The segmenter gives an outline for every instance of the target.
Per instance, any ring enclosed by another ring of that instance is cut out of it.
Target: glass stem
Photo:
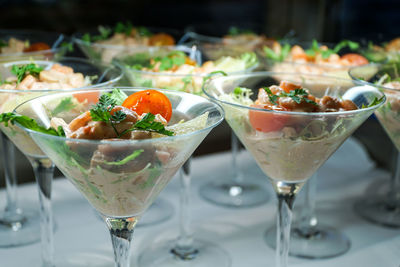
[[[232,162],[231,166],[235,184],[238,185],[242,184],[243,182],[243,176],[241,170],[242,169],[238,166],[237,157],[239,150],[239,141],[237,137],[233,131],[232,130],[231,137],[231,153],[232,159],[231,157]]]
[[[128,218],[105,218],[106,223],[109,229],[113,246],[115,262],[115,267],[130,267],[130,251],[132,236],[133,238],[134,228],[137,223],[137,217],[130,217]]]
[[[389,196],[389,205],[394,207],[395,208],[400,206],[400,153],[398,152],[394,171],[391,178]]]
[[[2,218],[2,223],[9,225],[15,232],[20,229],[25,218],[21,215],[21,211],[19,209],[17,205],[17,181],[15,169],[15,147],[13,144],[3,132],[0,132],[0,138],[1,144],[3,148],[3,152],[1,156],[4,170],[5,181],[6,191],[6,205],[5,209],[4,218]]]
[[[288,258],[290,242],[290,233],[292,218],[292,213],[293,203],[295,198],[295,194],[278,194],[278,209],[277,224],[276,261],[276,267],[288,267]]]
[[[196,248],[193,245],[193,239],[191,227],[190,205],[191,187],[191,181],[190,170],[191,158],[189,158],[187,162],[184,164],[180,170],[180,214],[179,235],[178,239],[174,247],[171,251],[175,255],[183,260],[189,260],[195,258],[198,252]]]
[[[32,165],[34,172],[39,193],[40,217],[41,238],[41,242],[42,262],[44,267],[51,267],[55,266],[54,261],[54,246],[53,227],[54,227],[52,210],[51,203],[51,198],[52,184],[54,169],[54,165],[50,159],[46,158],[39,158],[27,156]]]
[[[316,228],[318,221],[316,215],[316,197],[317,177],[317,173],[315,173],[304,186],[305,194],[304,202],[302,207],[296,229],[302,236],[308,237],[315,234]]]

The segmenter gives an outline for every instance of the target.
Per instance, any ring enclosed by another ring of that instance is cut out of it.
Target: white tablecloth
[[[342,256],[325,260],[307,260],[290,257],[289,263],[291,267],[338,267],[400,267],[400,230],[385,228],[366,222],[353,213],[353,203],[374,185],[372,191],[376,191],[377,186],[388,181],[389,173],[376,168],[358,142],[350,138],[326,163],[319,171],[317,206],[319,219],[342,230],[350,237],[352,244],[350,251]],[[232,267],[257,267],[274,266],[275,252],[264,243],[263,236],[266,229],[275,222],[275,198],[270,188],[271,199],[268,203],[254,208],[240,209],[223,208],[209,203],[199,197],[198,188],[210,178],[221,175],[229,169],[230,157],[229,153],[219,153],[195,158],[192,165],[193,170],[192,213],[194,233],[204,239],[217,243],[229,253],[232,258]],[[55,245],[57,266],[112,266],[112,249],[109,234],[104,223],[97,217],[87,202],[72,185],[64,177],[54,180],[53,193],[53,201],[54,215],[57,222],[57,230],[55,234]],[[134,262],[140,250],[152,242],[177,235],[179,192],[179,184],[176,177],[160,195],[175,206],[175,215],[169,220],[160,224],[144,227],[137,226],[132,249],[132,262]],[[0,267],[40,266],[40,244],[35,244],[16,248],[0,249]],[[246,151],[241,151],[239,158],[240,165],[248,175],[255,175],[269,183],[251,157]],[[21,203],[37,204],[37,192],[34,184],[20,186],[19,194]],[[5,203],[4,190],[0,194],[1,203]]]

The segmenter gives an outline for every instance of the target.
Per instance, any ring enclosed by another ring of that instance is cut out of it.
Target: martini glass
[[[178,122],[182,119],[193,119],[207,112],[209,113],[204,125],[194,125],[185,133],[175,136],[150,139],[132,140],[98,140],[70,139],[63,137],[56,137],[25,129],[34,140],[65,175],[87,199],[90,203],[101,215],[109,228],[114,249],[115,261],[115,266],[122,267],[129,267],[130,243],[135,225],[144,212],[151,204],[166,185],[211,130],[223,120],[223,111],[218,105],[202,97],[180,92],[162,91],[171,100],[173,111],[173,116],[172,120]],[[42,125],[49,126],[52,108],[66,97],[71,97],[71,93],[67,92],[40,97],[27,102],[16,108],[15,112],[29,116],[39,120]],[[139,156],[121,165],[121,155],[128,155],[140,151]],[[145,88],[120,88],[128,95],[144,89]],[[90,108],[93,102],[88,101],[85,108],[73,111],[77,116],[82,111]],[[82,91],[74,94],[84,98],[88,91]],[[68,122],[71,120],[71,116],[60,116]],[[113,88],[101,89],[101,93],[108,92]],[[25,133],[24,137],[27,141],[31,138]]]
[[[267,189],[263,183],[251,177],[245,177],[237,161],[237,156],[240,149],[240,142],[232,130],[231,135],[231,163],[229,175],[224,174],[222,177],[216,177],[211,181],[200,187],[200,195],[206,200],[214,204],[230,208],[242,208],[258,206],[267,202],[269,198]],[[185,36],[187,42],[191,40],[199,49],[205,60],[216,60],[224,56],[237,56],[246,52],[252,52],[261,46],[272,46],[275,41],[267,38],[263,35],[250,35],[256,38],[247,39],[243,34],[244,38],[232,39],[205,35],[194,32],[187,32]],[[261,64],[258,64],[246,72],[250,72],[259,68]],[[226,27],[223,32],[228,32]],[[249,29],[255,29],[253,26]]]
[[[391,80],[394,81],[400,78],[400,67],[399,63],[388,63],[381,65],[377,65],[373,64],[361,67],[351,69],[349,73],[353,79],[357,80],[359,83],[376,86],[386,94],[387,102],[381,108],[375,111],[376,116],[398,151],[400,150],[400,141],[399,137],[400,129],[400,114],[397,107],[400,102],[400,83],[397,87],[383,86],[383,84]],[[355,203],[355,210],[360,216],[369,221],[383,226],[399,228],[400,224],[400,158],[397,154],[397,159],[394,172],[393,173],[387,191],[371,196],[364,197]]]
[[[290,255],[304,258],[317,259],[335,257],[346,253],[350,248],[351,243],[349,237],[336,228],[321,222],[317,216],[316,209],[316,196],[317,178],[313,177],[305,186],[305,196],[299,213],[294,220],[291,231],[291,240],[289,253]],[[348,86],[353,83],[349,79],[348,70],[352,67],[336,65],[307,63],[285,62],[269,62],[268,68],[274,72],[286,72],[301,73],[315,75],[321,75],[341,78],[343,79],[324,78],[324,83],[329,87],[329,83],[344,86]],[[265,240],[270,247],[276,248],[276,226],[271,226],[265,233]],[[327,92],[332,94],[335,92]],[[317,172],[314,176],[318,176]]]
[[[269,179],[277,195],[278,203],[276,254],[276,266],[284,267],[288,265],[289,242],[292,217],[292,208],[296,195],[306,182],[329,157],[364,120],[368,118],[379,105],[351,111],[310,113],[302,112],[274,111],[247,106],[234,101],[230,95],[238,86],[251,89],[255,95],[259,88],[279,84],[281,79],[294,82],[310,90],[311,94],[321,97],[328,92],[333,95],[352,100],[359,106],[371,104],[376,97],[380,98],[384,96],[379,90],[369,86],[344,86],[340,81],[327,85],[326,80],[335,78],[294,73],[290,74],[265,72],[219,77],[211,80],[202,88],[208,96],[222,105],[226,113],[225,118],[245,146],[253,156],[259,166]],[[261,132],[252,127],[256,120],[258,125],[270,126],[272,130],[268,132]],[[259,81],[257,85],[249,88],[248,83],[249,79],[253,85],[255,79]]]
[[[1,160],[4,169],[6,201],[4,210],[0,215],[0,247],[9,247],[23,245],[38,241],[40,237],[39,230],[39,224],[38,215],[32,210],[22,209],[18,200],[18,190],[15,163],[15,148],[12,142],[0,131],[0,142],[2,147]],[[9,30],[0,30],[0,40],[7,41],[11,38],[16,38],[20,40],[28,40],[32,43],[39,42],[44,42],[50,46],[50,49],[33,52],[0,53],[0,64],[13,61],[35,59],[40,59],[44,60],[61,57],[66,52],[66,48],[61,46],[62,42],[66,39],[64,35],[56,33],[37,31]],[[0,79],[6,77],[2,76]]]
[[[25,138],[14,130],[1,124],[0,129],[29,160],[33,168],[39,192],[39,199],[40,227],[31,230],[29,222],[24,215],[14,216],[15,220],[12,224],[4,224],[12,234],[12,238],[16,240],[30,238],[34,235],[39,235],[41,240],[42,252],[42,260],[44,266],[53,266],[54,262],[53,255],[54,251],[53,224],[54,226],[51,205],[51,190],[54,166],[52,163],[30,139]],[[49,68],[56,63],[73,68],[75,72],[79,72],[86,76],[96,76],[92,85],[87,87],[97,88],[112,85],[119,81],[122,75],[122,71],[117,67],[105,64],[100,65],[98,64],[94,65],[91,61],[83,59],[82,58],[60,58],[58,62],[50,61],[34,61],[30,60],[5,63],[0,66],[0,72],[4,78],[12,76],[11,71],[12,66],[17,65],[25,65],[33,62],[45,69]],[[30,99],[40,95],[52,93],[61,90],[12,90],[0,89],[0,96],[1,101],[0,108],[0,113],[10,112],[18,105]],[[16,230],[13,224],[19,226]]]

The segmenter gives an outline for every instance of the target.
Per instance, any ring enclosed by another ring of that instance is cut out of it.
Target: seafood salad
[[[12,65],[10,72],[10,76],[0,82],[0,113],[13,111],[15,107],[24,102],[50,91],[71,89],[84,87],[91,84],[91,77],[85,77],[82,73],[76,72],[70,67],[61,65],[57,63],[51,64],[47,61],[47,69],[42,65],[38,65],[35,63]],[[43,155],[43,153],[31,139],[28,135],[15,127],[4,127],[0,125],[1,130],[13,141],[20,150],[29,155]],[[70,98],[61,103],[54,111],[58,113],[67,112],[70,107],[82,105],[76,98]]]
[[[241,29],[237,27],[231,26],[233,27],[230,27],[227,34],[222,37],[222,43],[226,45],[240,44],[248,46],[250,46],[254,49],[263,45],[269,45],[272,43],[276,42],[275,40],[271,38],[267,38],[264,34],[257,34],[254,32],[250,30]]]
[[[340,55],[340,51],[345,48],[349,48],[351,50],[357,50],[359,47],[358,43],[345,40],[336,45],[332,50],[325,45],[321,45],[314,39],[311,46],[308,50],[298,45],[291,46],[287,44],[282,45],[276,42],[272,48],[266,47],[263,48],[264,55],[270,63],[272,70],[278,72],[298,72],[312,74],[326,74],[338,76],[348,77],[347,72],[350,67],[368,64],[369,62],[366,58],[359,54],[353,52]]]
[[[0,54],[6,54],[19,53],[32,52],[45,50],[49,50],[51,49],[49,45],[43,42],[30,43],[29,41],[25,40],[21,40],[12,37],[7,40],[0,40]]]
[[[135,27],[129,22],[126,23],[118,22],[114,28],[99,26],[98,29],[99,35],[92,35],[88,33],[84,34],[81,38],[77,40],[81,48],[87,55],[93,59],[100,59],[105,62],[111,62],[114,57],[132,48],[138,47],[157,46],[173,46],[176,42],[173,36],[165,32],[154,33],[146,27]]]
[[[99,212],[111,217],[123,217],[141,214],[152,202],[169,181],[191,153],[188,143],[190,139],[183,137],[177,140],[162,137],[175,136],[190,133],[205,127],[208,117],[207,113],[186,121],[178,114],[174,114],[170,101],[167,96],[157,90],[150,90],[138,91],[128,96],[122,91],[115,89],[111,92],[98,95],[98,103],[89,102],[85,105],[71,108],[68,113],[76,115],[74,117],[61,115],[51,116],[50,128],[46,128],[36,122],[32,124],[32,118],[12,113],[3,113],[0,118],[0,122],[9,124],[17,123],[27,128],[56,136],[61,138],[53,138],[43,137],[40,142],[46,142],[43,149],[50,146],[54,148],[46,152],[53,161],[63,163],[58,165],[60,169],[76,186]],[[64,100],[66,94],[61,94],[60,98],[55,96],[45,105],[53,115],[54,107]],[[96,91],[82,91],[67,97],[74,97],[78,95],[82,98]],[[168,124],[173,119],[178,122]]]
[[[214,61],[207,61],[200,65],[195,61],[190,58],[182,51],[173,51],[161,56],[147,58],[145,54],[138,54],[124,58],[120,62],[124,67],[131,82],[134,86],[141,86],[161,88],[184,91],[189,93],[202,94],[201,87],[206,76],[215,73],[237,73],[249,71],[258,65],[258,61],[254,53],[244,53],[237,57],[226,56]]]
[[[351,101],[327,95],[320,97],[313,96],[308,89],[289,81],[281,81],[279,85],[259,88],[257,100],[253,101],[250,97],[251,93],[249,89],[237,87],[232,93],[220,95],[219,99],[225,102],[248,106],[248,109],[239,108],[233,105],[224,105],[226,112],[226,119],[245,146],[253,153],[258,164],[272,180],[285,181],[289,183],[306,181],[325,161],[350,134],[354,128],[351,116],[347,117],[345,112],[360,109]],[[341,112],[340,116],[328,116],[332,113]]]
[[[12,111],[15,106],[23,100],[27,100],[26,97],[33,97],[29,91],[32,90],[33,94],[35,90],[39,91],[48,90],[59,90],[86,87],[91,84],[91,77],[86,77],[81,73],[75,73],[71,67],[62,65],[57,63],[52,64],[50,68],[45,69],[44,65],[43,67],[33,63],[22,65],[13,65],[11,69],[11,76],[0,82],[0,91],[4,89],[4,92],[0,93],[0,112],[5,112]]]

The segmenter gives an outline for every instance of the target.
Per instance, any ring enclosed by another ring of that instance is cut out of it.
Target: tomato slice
[[[367,59],[364,57],[358,54],[354,53],[349,53],[342,56],[341,59],[344,59],[350,62],[351,65],[364,65],[369,63]]]
[[[91,91],[89,92],[76,93],[72,95],[78,100],[78,101],[82,103],[86,101],[89,103],[94,104],[98,102],[100,97],[100,92],[98,91]]]
[[[154,90],[146,90],[138,92],[131,95],[123,102],[123,104],[121,105],[134,111],[139,115],[146,113],[159,114],[165,118],[168,122],[171,118],[172,114],[172,107],[171,103],[167,97],[162,93],[158,91]]]
[[[41,42],[36,42],[38,43],[34,43],[30,45],[30,46],[25,49],[24,48],[24,52],[32,52],[45,50],[49,50],[51,49],[49,45],[45,43]]]
[[[279,114],[271,112],[258,111],[254,110],[250,110],[249,113],[249,117],[250,123],[255,130],[263,132],[272,132],[281,130],[287,123],[287,122],[289,118],[287,115],[283,114]],[[251,107],[259,108],[263,109],[265,107],[262,105],[252,105]]]
[[[164,33],[157,33],[159,34],[155,34],[149,38],[149,45],[154,46],[162,46],[175,45],[175,41],[173,37],[171,35]]]

